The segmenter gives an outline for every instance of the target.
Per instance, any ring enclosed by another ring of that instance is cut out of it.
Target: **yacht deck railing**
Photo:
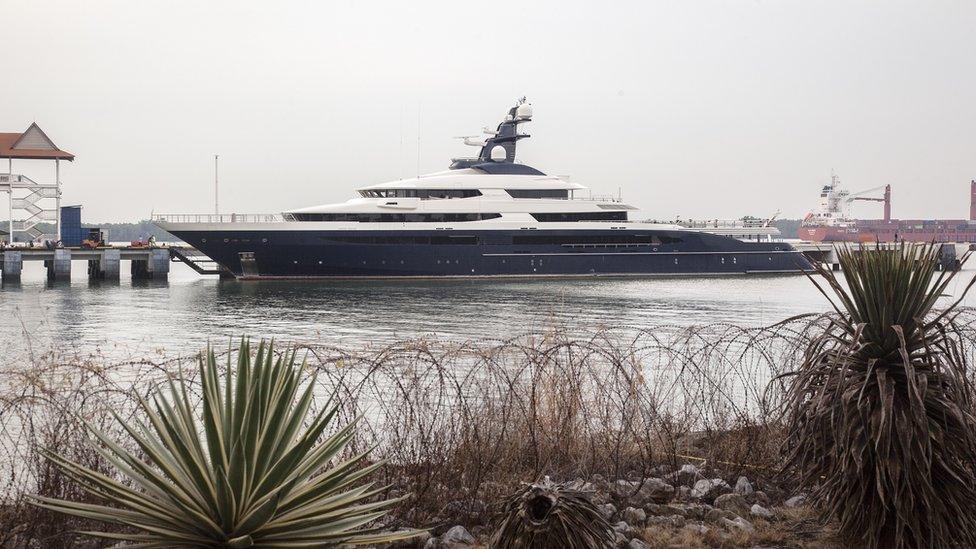
[[[178,223],[270,223],[283,221],[281,215],[275,214],[253,214],[229,213],[227,214],[152,214],[152,221]]]
[[[741,219],[737,220],[674,220],[666,221],[648,220],[648,222],[673,224],[688,228],[699,228],[703,229],[710,228],[765,228],[770,226],[771,221],[763,219]]]

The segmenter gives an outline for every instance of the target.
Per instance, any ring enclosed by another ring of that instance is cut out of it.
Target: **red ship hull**
[[[845,226],[801,226],[798,235],[799,239],[817,242],[893,242],[899,241],[914,242],[951,242],[956,243],[965,242],[976,243],[976,221],[962,220],[852,220]]]

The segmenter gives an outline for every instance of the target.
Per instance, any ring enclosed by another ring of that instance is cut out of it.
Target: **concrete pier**
[[[8,251],[3,254],[2,273],[2,278],[5,282],[9,280],[14,281],[20,280],[23,266],[23,260],[21,252],[17,251]]]
[[[47,268],[47,276],[48,280],[57,281],[70,281],[71,269],[71,251],[68,249],[57,249],[53,251],[53,257],[44,261]]]
[[[119,280],[120,276],[120,270],[121,254],[119,250],[113,249],[102,250],[101,256],[96,259],[90,259],[88,263],[88,274],[90,280]]]
[[[88,267],[89,280],[120,280],[121,262],[127,260],[131,262],[131,270],[134,279],[167,280],[170,268],[171,254],[170,248],[127,247],[95,248],[61,248],[57,249],[18,247],[0,248],[0,265],[3,279],[7,281],[20,281],[24,261],[43,261],[48,279],[56,281],[70,281],[71,265],[72,260],[86,260]]]

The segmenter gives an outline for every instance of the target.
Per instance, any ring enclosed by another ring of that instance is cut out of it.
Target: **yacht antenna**
[[[218,163],[219,155],[215,154],[214,157],[214,213],[219,215],[218,188]]]
[[[398,153],[398,179],[401,180],[403,179],[403,118],[404,110],[402,102],[399,109],[399,137],[400,137]]]
[[[418,101],[418,119],[417,142],[417,150],[416,169],[417,179],[420,175],[421,144],[421,105]]]

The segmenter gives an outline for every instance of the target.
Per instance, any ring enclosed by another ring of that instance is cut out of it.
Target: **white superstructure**
[[[415,178],[358,188],[360,196],[345,202],[322,205],[286,211],[282,214],[285,221],[312,221],[335,222],[356,219],[369,222],[370,214],[381,216],[385,214],[449,215],[471,215],[471,219],[464,218],[465,222],[498,226],[539,222],[533,215],[566,215],[567,220],[626,221],[626,212],[638,209],[611,197],[593,197],[585,186],[547,175],[488,174],[474,167],[440,172]],[[346,219],[333,214],[350,214]],[[475,215],[490,214],[475,220]]]

